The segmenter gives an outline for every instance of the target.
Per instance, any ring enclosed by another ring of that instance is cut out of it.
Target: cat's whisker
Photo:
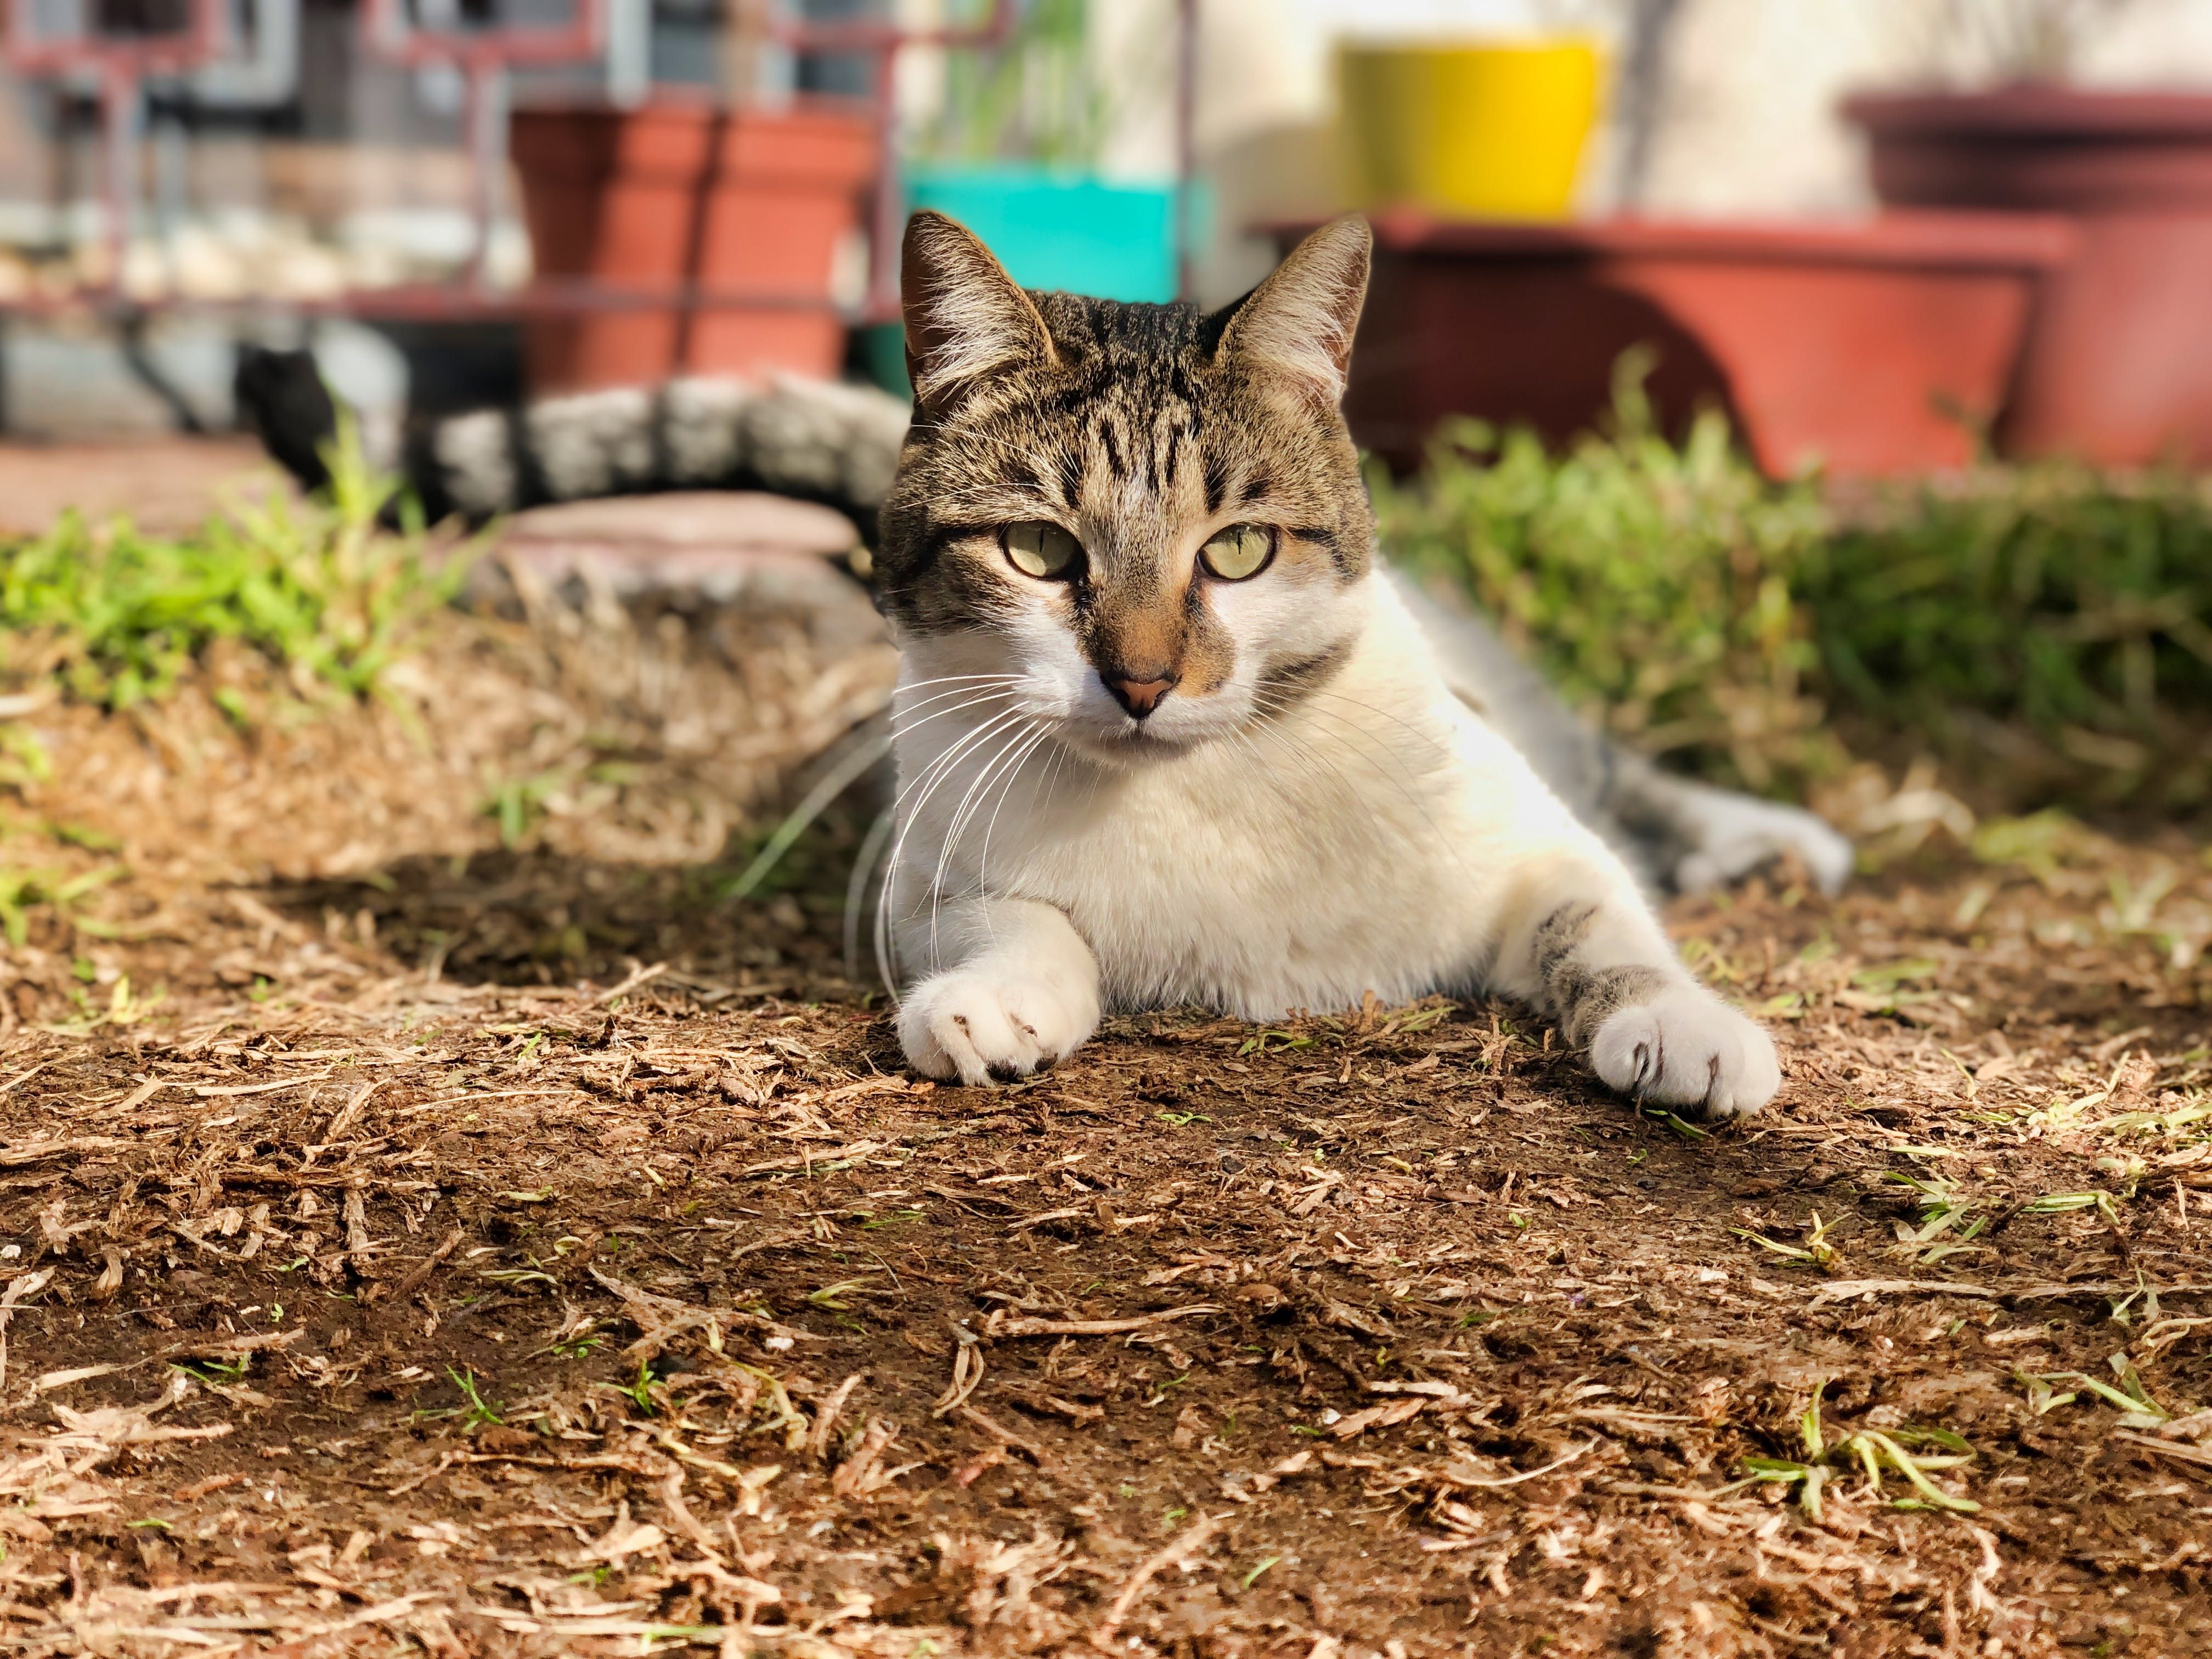
[[[1018,709],[1005,709],[986,720],[953,740],[925,767],[921,774],[906,786],[895,805],[903,805],[908,798],[945,769],[957,765],[974,747],[1009,724],[1025,718]],[[915,804],[918,811],[921,802]]]
[[[878,911],[884,911],[897,872],[903,862],[903,849],[925,807],[945,779],[954,775],[962,762],[971,757],[975,750],[1013,725],[1026,721],[1018,710],[1002,710],[952,740],[947,747],[934,757],[903,789],[891,808],[896,814],[903,811],[899,830],[886,871],[884,900]]]
[[[1412,775],[1385,740],[1352,716],[1301,700],[1274,702],[1255,698],[1255,705],[1280,722],[1295,717],[1328,721],[1336,732],[1335,740],[1350,754],[1387,775],[1391,775],[1377,754],[1384,755],[1400,764],[1396,780],[1401,783]],[[1342,734],[1351,732],[1357,740],[1347,741]]]
[[[1266,760],[1251,739],[1255,735],[1267,738],[1309,783],[1358,803],[1371,815],[1373,809],[1341,771],[1330,763],[1326,775],[1322,769],[1323,763],[1279,726],[1272,717],[1263,715],[1255,720],[1250,729],[1233,734],[1246,740],[1252,753],[1266,765]],[[1334,782],[1333,787],[1328,780],[1333,776]]]
[[[1020,676],[955,677],[895,688],[890,702],[895,712],[902,713],[956,696],[1005,690],[1021,683]],[[926,697],[911,695],[928,685],[942,685],[947,689],[930,692]]]
[[[991,681],[1012,683],[1021,677],[1013,673],[994,673],[981,674],[945,675],[921,680],[902,682],[896,689],[896,695],[934,685],[952,684],[957,682]]]
[[[1316,748],[1317,737],[1357,760],[1404,793],[1411,791],[1416,781],[1413,774],[1406,768],[1401,758],[1373,741],[1373,734],[1343,717],[1326,710],[1309,709],[1270,711],[1270,717],[1288,729],[1288,722],[1293,713],[1332,723],[1318,734],[1309,732],[1304,740],[1308,748]]]
[[[1432,833],[1437,842],[1471,883],[1474,878],[1463,863],[1458,846],[1442,830],[1428,805],[1410,785],[1413,775],[1401,764],[1395,772],[1365,746],[1353,743],[1344,744],[1348,754],[1364,762],[1395,789]],[[1307,702],[1301,712],[1333,721],[1376,744],[1376,734],[1350,716]],[[1300,704],[1292,703],[1277,714],[1302,708]],[[1312,751],[1317,758],[1328,759],[1317,747]]]
[[[893,707],[902,709],[925,706],[949,698],[982,692],[1002,691],[1019,683],[1016,677],[982,678],[971,682],[941,682],[943,689],[930,691],[924,695],[915,695],[921,688],[902,686],[893,692]]]
[[[1388,734],[1379,734],[1354,716],[1339,710],[1309,704],[1302,712],[1314,719],[1329,721],[1340,730],[1354,733],[1359,741],[1346,744],[1352,753],[1380,769],[1385,757],[1396,768],[1396,775],[1401,781],[1412,779],[1416,775],[1403,754],[1394,746]],[[1448,757],[1449,750],[1438,750],[1440,756]]]
[[[1062,769],[1071,753],[1069,746],[1060,740],[1048,729],[1046,738],[1052,740],[1053,755],[1050,764],[1039,787],[1033,791],[1030,808],[1030,816],[1032,828],[1042,822],[1052,801]],[[991,830],[987,829],[982,862],[987,866]]]
[[[1010,694],[1001,692],[988,692],[933,712],[911,718],[895,717],[891,729],[895,736],[903,737],[935,720],[966,713],[970,710],[1006,702]]]
[[[957,848],[979,793],[993,781],[997,769],[1037,727],[1033,720],[1024,718],[1012,733],[975,770],[960,801],[957,804],[939,845],[936,885],[941,888],[945,862]]]
[[[895,815],[905,809],[886,869],[878,908],[878,938],[879,956],[888,952],[890,922],[890,911],[907,841],[919,819],[921,811],[945,778],[951,775],[963,757],[1011,723],[1023,718],[1014,711],[1004,711],[958,738],[931,761],[902,793],[891,809]],[[887,981],[887,988],[895,1004],[898,997],[895,985]],[[918,790],[921,792],[910,808],[905,804]],[[889,957],[895,968],[890,978],[895,981],[896,957]]]
[[[1304,696],[1328,698],[1353,706],[1389,721],[1420,743],[1441,755],[1449,755],[1451,747],[1445,740],[1433,733],[1423,731],[1411,723],[1372,704],[1328,688],[1317,686],[1307,688]]]
[[[979,892],[988,893],[988,856],[993,832],[1023,769],[1038,747],[1051,737],[1049,727],[1041,726],[1014,763],[1000,787],[997,803],[987,824],[977,864],[977,881]],[[984,913],[987,933],[995,942],[996,935],[988,908]]]
[[[866,832],[848,883],[841,923],[843,962],[847,979],[857,984],[860,978],[859,948],[860,921],[866,902],[867,887],[876,862],[884,850],[896,822],[892,811],[887,807],[877,814]],[[878,965],[879,975],[883,965],[878,957]]]
[[[1019,684],[1025,677],[1014,673],[939,676],[919,681],[902,682],[894,688],[890,696],[894,706],[913,706],[967,692],[1006,688]],[[918,696],[916,693],[929,692],[927,696]],[[932,687],[946,689],[931,690]]]
[[[1284,722],[1286,714],[1297,712],[1296,703],[1271,707],[1262,705],[1253,726],[1267,735],[1287,758],[1299,765],[1308,778],[1321,782],[1324,772],[1334,780],[1344,800],[1356,804],[1371,817],[1375,812],[1374,803],[1326,750],[1290,730]]]
[[[1036,805],[1037,813],[1041,817],[1045,807],[1048,805],[1062,769],[1070,753],[1069,745],[1061,742],[1054,742],[1052,766],[1045,779],[1042,792]]]
[[[1310,783],[1332,793],[1334,809],[1354,806],[1369,820],[1381,828],[1381,816],[1376,801],[1329,756],[1282,728],[1275,718],[1265,716],[1255,721],[1253,729],[1273,741],[1285,757],[1297,767]],[[1443,836],[1425,810],[1420,813],[1441,841]],[[1456,848],[1449,854],[1457,861]]]
[[[1027,730],[1017,730],[976,771],[956,806],[946,832],[938,842],[937,859],[927,886],[929,902],[929,930],[928,958],[933,968],[939,959],[938,927],[939,911],[948,878],[947,866],[960,836],[968,807],[985,786],[993,769],[1023,740]]]
[[[1035,721],[1024,720],[1021,727],[980,768],[957,805],[939,846],[938,861],[930,886],[930,957],[933,963],[938,959],[938,921],[945,884],[947,860],[955,854],[980,799],[994,783],[1012,755],[1012,767],[1017,768],[1029,750],[1021,746],[1039,731]],[[988,905],[979,871],[977,885]]]

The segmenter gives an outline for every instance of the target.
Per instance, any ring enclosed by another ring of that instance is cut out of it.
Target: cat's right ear
[[[1023,364],[1055,361],[1054,342],[1034,304],[975,235],[942,213],[925,210],[915,212],[908,222],[902,252],[901,287],[908,368],[917,403],[924,410],[940,410],[976,380]]]
[[[1222,338],[1222,350],[1304,383],[1333,406],[1340,401],[1346,388],[1352,345],[1370,270],[1372,236],[1365,220],[1357,215],[1342,216],[1309,234],[1258,287],[1230,309]]]

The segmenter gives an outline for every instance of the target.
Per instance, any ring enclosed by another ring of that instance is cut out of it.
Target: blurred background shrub
[[[466,558],[428,562],[419,526],[396,536],[380,527],[380,515],[398,485],[373,473],[351,441],[332,450],[333,484],[327,495],[303,503],[272,495],[264,503],[214,515],[198,533],[176,539],[144,534],[123,520],[95,527],[71,512],[45,535],[0,542],[0,692],[52,677],[74,697],[119,709],[164,691],[216,641],[234,640],[289,667],[300,693],[357,696],[371,692],[412,627],[453,598],[466,571]]]
[[[1911,744],[1942,757],[1948,771],[2011,806],[2057,799],[2087,806],[2201,807],[2212,795],[2212,507],[2201,483],[2175,474],[2121,475],[2045,462],[1921,484],[1869,500],[1800,574],[1796,591],[1817,635],[1826,694],[1863,744]]]
[[[2212,501],[2182,477],[2112,475],[2053,463],[1979,471],[1939,483],[1826,492],[1814,477],[1769,483],[1735,449],[1723,416],[1705,414],[1675,443],[1656,431],[1640,390],[1642,363],[1624,359],[1610,428],[1553,453],[1533,434],[1459,421],[1439,432],[1423,471],[1406,480],[1372,479],[1379,524],[1392,555],[1425,576],[1455,581],[1585,714],[1638,747],[1705,776],[1771,794],[1801,797],[1859,758],[1898,763],[1928,756],[1987,805],[2201,809],[2212,795]]]

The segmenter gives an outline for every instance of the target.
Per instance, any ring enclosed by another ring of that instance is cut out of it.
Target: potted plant
[[[1955,19],[1980,18],[1979,56],[1996,71],[1998,83],[1981,90],[1934,88],[1861,94],[1845,101],[1844,114],[1869,135],[1873,185],[1886,204],[2063,213],[2076,225],[2075,252],[2045,281],[2030,323],[2015,384],[1996,433],[2002,449],[2016,454],[2064,454],[2108,465],[2212,461],[2212,306],[2206,303],[2206,273],[2212,270],[2212,94],[2173,91],[2087,89],[2062,79],[2089,26],[2122,8],[2126,0],[2020,0],[1996,9],[1954,8]]]
[[[532,384],[541,390],[651,382],[678,374],[777,370],[834,377],[844,360],[845,329],[834,292],[841,249],[860,234],[863,202],[876,168],[878,136],[866,116],[829,106],[733,109],[664,89],[638,107],[579,104],[518,108],[512,118],[511,148],[539,279],[584,279],[604,289],[662,295],[669,303],[548,313],[529,320],[525,343]],[[688,309],[672,303],[683,289],[757,298]]]
[[[1620,218],[1567,225],[1431,217],[1404,210],[1374,216],[1375,264],[1346,402],[1356,437],[1397,467],[1417,465],[1431,430],[1448,414],[1530,426],[1561,442],[1597,426],[1613,404],[1615,365],[1627,350],[1647,350],[1653,368],[1647,390],[1664,428],[1684,430],[1702,404],[1724,408],[1760,467],[1776,477],[1817,465],[1845,477],[1913,473],[1968,464],[2006,386],[2037,277],[2069,246],[2065,222],[2033,216],[1899,213],[1861,223],[1703,223]]]
[[[914,157],[900,169],[906,207],[943,210],[976,233],[1024,287],[1068,290],[1124,301],[1164,302],[1176,296],[1178,241],[1176,185],[1105,179],[1097,167],[1109,109],[1092,35],[1090,0],[1033,0],[1000,48],[949,54],[940,110],[916,138]],[[890,390],[906,391],[902,333],[895,325],[868,330],[862,343],[871,373]],[[950,7],[955,22],[984,9],[981,0]]]
[[[1346,42],[1337,52],[1337,76],[1347,185],[1353,202],[1363,208],[1409,206],[1441,216],[1544,220],[1564,219],[1571,210],[1585,148],[1599,112],[1602,60],[1595,40],[1578,35],[1527,39]]]

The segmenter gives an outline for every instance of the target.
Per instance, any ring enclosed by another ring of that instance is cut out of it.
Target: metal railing
[[[188,0],[186,27],[170,33],[100,33],[90,30],[41,34],[32,15],[33,0],[0,0],[0,61],[24,77],[94,82],[103,134],[102,194],[106,211],[103,228],[110,253],[107,276],[111,285],[120,285],[129,234],[131,210],[137,197],[136,138],[144,81],[150,76],[185,76],[222,58],[231,44],[224,0]]]
[[[190,27],[169,34],[36,33],[30,0],[0,0],[0,61],[24,77],[96,84],[102,118],[104,230],[109,253],[104,281],[67,293],[0,303],[0,313],[91,310],[139,325],[153,312],[280,309],[294,314],[416,319],[528,317],[627,310],[699,311],[741,307],[837,308],[827,295],[700,288],[617,286],[586,279],[538,278],[522,289],[498,290],[487,282],[486,260],[507,159],[507,83],[515,69],[588,64],[605,53],[609,0],[577,0],[566,23],[428,27],[409,15],[408,0],[362,0],[361,41],[372,57],[404,66],[457,66],[466,82],[465,128],[471,167],[472,248],[459,281],[356,289],[312,301],[273,295],[216,300],[179,295],[131,295],[124,286],[125,260],[137,198],[137,128],[149,77],[185,77],[222,61],[235,49],[224,0],[186,0]],[[877,171],[869,218],[871,263],[866,292],[851,321],[896,320],[902,204],[896,137],[897,58],[907,49],[989,50],[1006,46],[1018,27],[1020,0],[995,0],[976,21],[917,30],[876,21],[808,21],[775,4],[763,21],[761,40],[793,52],[860,54],[873,60],[866,107],[876,131]],[[1190,225],[1197,0],[1176,0],[1176,151],[1180,178],[1176,223],[1178,286],[1190,293],[1193,240]]]

